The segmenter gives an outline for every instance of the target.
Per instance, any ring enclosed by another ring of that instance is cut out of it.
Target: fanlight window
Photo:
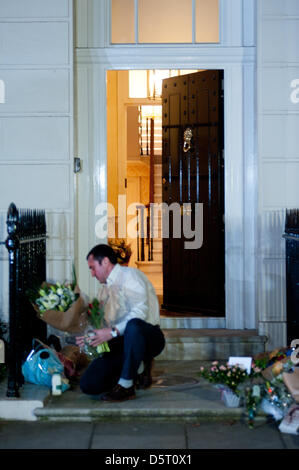
[[[219,0],[110,0],[111,10],[111,44],[135,44],[194,43],[219,43]]]

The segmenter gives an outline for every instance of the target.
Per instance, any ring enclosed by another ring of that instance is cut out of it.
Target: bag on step
[[[62,390],[63,392],[69,388],[68,380],[64,376],[64,366],[54,350],[44,345],[36,340],[33,340],[33,348],[22,366],[22,373],[26,382],[46,386],[51,389],[52,385],[52,376],[55,372],[61,374],[62,378]]]

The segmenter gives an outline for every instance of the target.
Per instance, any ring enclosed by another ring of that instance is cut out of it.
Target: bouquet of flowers
[[[105,311],[104,309],[105,307],[105,302],[100,301],[95,297],[92,302],[89,304],[89,308],[87,312],[87,319],[90,325],[85,332],[85,343],[84,352],[92,358],[97,357],[105,352],[111,352],[107,341],[95,347],[91,346],[89,343],[90,340],[95,334],[93,330],[96,329],[101,329]]]
[[[290,393],[286,387],[282,379],[281,374],[270,381],[266,380],[264,387],[264,394],[263,392],[264,400],[261,406],[265,407],[265,401],[267,405],[272,405],[275,409],[280,411],[281,416],[278,415],[280,419],[283,417],[287,410],[293,402],[293,399]],[[273,415],[277,415],[274,411]],[[267,411],[270,409],[266,407]]]
[[[64,313],[78,298],[80,293],[75,293],[69,285],[56,282],[56,284],[47,284],[40,288],[38,292],[39,297],[35,298],[35,303],[38,308],[41,315],[48,310],[58,310]]]
[[[27,294],[37,313],[39,318],[54,328],[70,333],[78,333],[82,332],[86,325],[85,314],[87,306],[87,302],[76,284],[75,279],[73,283],[50,283],[44,282],[39,288],[30,290]]]
[[[282,373],[285,367],[288,363],[290,361],[290,357],[292,352],[292,348],[286,348],[278,348],[272,351],[268,352],[262,353],[255,357],[254,360],[255,364],[256,364],[263,369],[262,373],[263,377],[267,380],[271,380]]]
[[[222,385],[227,387],[236,394],[239,394],[238,386],[250,377],[260,373],[260,369],[256,368],[249,375],[245,369],[237,365],[221,364],[220,365],[218,361],[214,361],[210,368],[201,367],[200,370],[199,375],[210,382]]]
[[[284,415],[292,402],[292,398],[290,394],[283,383],[282,375],[279,371],[276,376],[272,375],[270,379],[265,376],[263,367],[268,367],[268,362],[262,362],[258,359],[255,363],[255,368],[257,368],[257,362],[261,372],[257,376],[245,381],[240,387],[240,393],[244,400],[244,403],[249,421],[249,426],[253,428],[253,423],[259,409],[272,416],[276,419],[281,419]],[[287,371],[290,367],[289,363],[283,363],[282,370]]]

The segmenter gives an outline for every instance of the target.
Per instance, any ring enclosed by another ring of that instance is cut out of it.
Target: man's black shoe
[[[111,402],[123,401],[136,398],[134,386],[127,388],[122,387],[122,386],[118,384],[109,392],[108,392],[101,397],[101,400]]]
[[[144,389],[149,388],[152,384],[152,377],[151,373],[154,361],[152,358],[151,360],[144,363],[144,371],[140,374],[137,375],[136,384],[136,388],[139,389]]]

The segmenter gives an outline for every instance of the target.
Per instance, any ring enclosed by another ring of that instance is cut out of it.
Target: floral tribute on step
[[[283,426],[279,429],[283,432],[290,432],[299,434],[299,421],[296,432],[292,431],[294,428],[294,420],[298,418],[299,386],[299,367],[290,360],[292,348],[281,348],[269,353],[264,353],[253,358],[252,359],[250,370],[246,369],[243,364],[226,364],[215,361],[208,367],[200,367],[199,376],[215,384],[217,388],[221,390],[221,398],[227,406],[239,406],[243,408],[247,417],[249,426],[253,427],[256,416],[261,413],[270,417],[277,423],[283,422]],[[226,398],[230,393],[231,399]]]

